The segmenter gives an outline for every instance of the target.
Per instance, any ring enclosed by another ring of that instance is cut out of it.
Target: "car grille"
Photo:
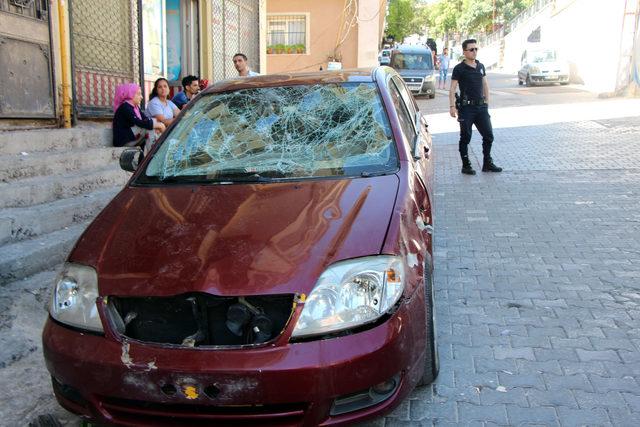
[[[411,84],[419,84],[421,85],[423,81],[423,78],[417,77],[403,77],[403,79],[406,83]]]
[[[247,406],[221,406],[194,404],[181,404],[155,403],[124,399],[104,398],[100,405],[119,423],[133,423],[137,425],[174,426],[245,425],[263,425],[292,426],[301,424],[307,405],[302,403],[298,404],[265,405]]]
[[[214,346],[239,346],[260,344],[271,341],[278,337],[286,326],[293,312],[295,294],[289,294],[245,297],[221,297],[203,293],[189,293],[170,297],[110,297],[107,308],[108,314],[116,330],[123,336],[145,342],[179,345],[189,347]]]

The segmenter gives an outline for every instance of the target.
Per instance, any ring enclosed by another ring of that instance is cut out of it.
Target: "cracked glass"
[[[189,109],[172,130],[153,157],[138,182],[211,181],[251,181],[338,176],[365,176],[395,172],[398,166],[397,153],[388,119],[375,84],[371,83],[302,85],[247,89],[203,96]]]

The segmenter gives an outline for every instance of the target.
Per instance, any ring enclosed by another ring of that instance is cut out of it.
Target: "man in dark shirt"
[[[472,175],[476,173],[472,166],[468,156],[468,145],[471,139],[473,124],[482,135],[483,159],[482,172],[501,172],[502,168],[495,165],[490,155],[492,143],[494,139],[490,117],[488,112],[489,94],[489,89],[484,65],[476,60],[477,50],[476,40],[469,39],[462,43],[463,53],[465,58],[462,62],[455,66],[452,73],[449,97],[450,105],[450,115],[455,119],[457,115],[460,128],[459,150],[462,162],[462,173]],[[456,102],[455,97],[458,84],[460,88],[460,100]]]
[[[181,110],[182,110],[187,103],[200,91],[199,81],[198,77],[192,75],[188,75],[182,79],[183,91],[179,92],[174,96],[172,100],[175,105]]]

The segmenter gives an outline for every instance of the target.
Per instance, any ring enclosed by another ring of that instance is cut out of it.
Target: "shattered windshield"
[[[398,166],[397,154],[390,126],[376,87],[374,83],[343,83],[247,89],[204,96],[193,105],[174,127],[137,181],[141,183],[187,181],[255,181],[276,179],[336,176],[368,176],[375,174],[394,172]]]

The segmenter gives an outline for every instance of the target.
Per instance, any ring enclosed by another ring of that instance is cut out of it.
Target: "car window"
[[[552,50],[545,50],[543,51],[533,51],[531,57],[531,62],[536,63],[547,62],[551,62],[556,60],[557,58],[556,52]]]
[[[171,131],[139,177],[138,183],[188,181],[224,181],[243,178],[303,178],[337,176],[351,176],[397,170],[397,153],[388,119],[375,84],[370,83],[302,85],[248,89],[202,96],[185,114]]]
[[[417,110],[415,102],[413,97],[402,80],[402,79],[397,76],[394,76],[393,80],[397,87],[405,104],[406,105],[410,115],[412,123],[415,125],[415,119]]]
[[[399,89],[393,80],[390,81],[389,88],[391,97],[397,112],[403,133],[406,138],[405,142],[413,151],[413,145],[416,135],[415,128],[409,112],[402,99]]]

